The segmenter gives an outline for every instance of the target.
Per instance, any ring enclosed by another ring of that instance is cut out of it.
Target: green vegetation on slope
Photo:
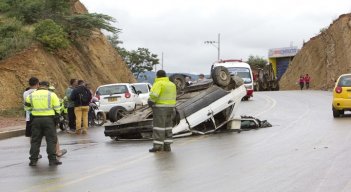
[[[67,47],[72,42],[81,37],[87,37],[91,35],[91,30],[96,29],[103,29],[110,32],[117,33],[120,31],[110,24],[116,20],[107,15],[94,13],[74,14],[70,11],[70,0],[0,0],[0,60],[10,56],[15,53],[29,46],[33,41],[37,41],[41,43],[50,50],[53,50]]]

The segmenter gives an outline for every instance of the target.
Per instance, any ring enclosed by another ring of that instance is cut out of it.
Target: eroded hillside
[[[300,75],[308,73],[311,77],[311,89],[318,89],[327,90],[333,88],[335,81],[341,73],[350,73],[351,65],[351,14],[346,14],[341,16],[336,20],[326,29],[317,36],[312,38],[306,43],[304,45],[301,50],[294,58],[292,62],[279,83],[282,89],[298,89],[298,85],[296,83]]]
[[[83,79],[92,84],[94,88],[101,84],[123,82],[134,82],[135,80],[132,74],[113,47],[109,43],[104,35],[100,31],[96,30],[91,37],[77,40],[77,43],[71,44],[68,49],[51,52],[48,51],[38,44],[34,44],[29,48],[4,60],[0,61],[0,96],[2,100],[0,103],[0,110],[22,107],[22,94],[27,86],[27,82],[30,77],[35,76],[42,80],[47,80],[55,85],[58,94],[62,96],[71,78]],[[75,1],[73,8],[75,12],[81,13],[86,11],[85,7],[78,1]]]

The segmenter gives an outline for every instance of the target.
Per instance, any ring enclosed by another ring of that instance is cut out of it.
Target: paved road
[[[240,113],[244,115],[252,115],[267,120],[272,123],[274,127],[235,133],[217,134],[176,139],[172,153],[149,154],[148,150],[151,146],[151,141],[141,141],[116,142],[104,137],[102,127],[92,128],[87,136],[79,136],[64,134],[60,134],[60,141],[63,147],[68,149],[68,155],[62,158],[63,164],[57,168],[49,167],[46,158],[41,159],[38,166],[34,168],[28,166],[29,139],[20,137],[0,141],[0,181],[1,191],[70,191],[81,192],[150,191],[192,191],[265,192],[298,192],[305,191],[312,192],[351,191],[351,116],[333,120],[331,110],[331,93],[319,91],[282,91],[280,92],[265,92],[255,93],[253,100],[241,104]],[[45,157],[45,145],[41,152]]]

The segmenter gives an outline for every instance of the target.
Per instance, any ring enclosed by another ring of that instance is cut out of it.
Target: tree
[[[111,22],[115,22],[115,19],[112,17],[107,15],[94,13],[85,13],[87,14],[83,14],[73,15],[65,17],[65,25],[68,26],[67,29],[69,33],[75,36],[90,36],[92,30],[95,29],[103,29],[109,32],[111,32],[115,34],[119,32],[121,30],[111,25]]]
[[[268,63],[266,59],[262,58],[264,57],[250,55],[247,62],[252,68],[264,68],[265,64],[266,66],[267,64]]]
[[[123,44],[123,40],[122,42],[119,38],[119,32],[121,31],[119,31],[115,33],[114,32],[112,36],[108,35],[110,36],[107,36],[108,41],[109,41],[114,48],[118,51],[121,49],[124,49],[122,48],[118,45]]]
[[[156,54],[152,54],[147,48],[139,48],[136,50],[129,51],[119,45],[124,43],[120,40],[118,35],[120,31],[119,31],[110,36],[107,37],[112,46],[116,49],[119,54],[127,65],[137,79],[139,78],[140,74],[141,74],[147,71],[151,71],[152,70],[154,65],[159,64],[159,59],[158,59]],[[144,78],[146,79],[146,75]]]
[[[59,48],[63,48],[67,47],[70,43],[68,39],[66,34],[61,26],[57,24],[52,20],[51,19],[47,19],[39,22],[34,31],[35,36],[37,40],[44,44],[45,46],[51,50],[57,49]]]
[[[122,52],[119,52],[129,68],[136,78],[138,78],[141,73],[152,70],[154,65],[159,64],[159,59],[158,59],[156,54],[152,54],[147,48],[138,48],[137,50],[133,50],[129,52],[122,48]]]

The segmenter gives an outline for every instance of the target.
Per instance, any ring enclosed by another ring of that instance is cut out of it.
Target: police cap
[[[39,86],[45,87],[49,87],[50,83],[49,85],[49,82],[45,81],[41,81],[39,84]]]

